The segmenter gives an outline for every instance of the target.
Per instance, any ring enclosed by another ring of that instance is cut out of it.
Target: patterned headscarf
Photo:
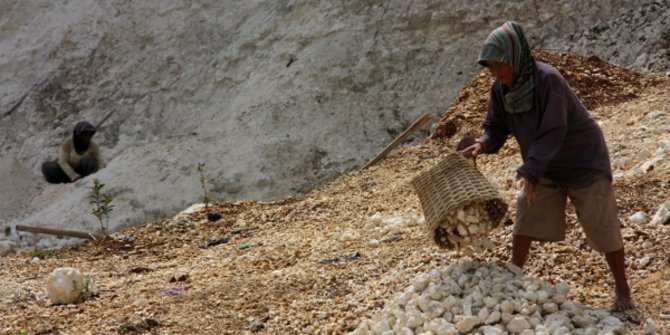
[[[533,77],[533,66],[534,60],[531,54],[528,44],[521,27],[518,23],[512,21],[508,21],[490,34],[486,40],[480,54],[478,62],[484,66],[488,66],[486,62],[491,60],[505,63],[511,66],[514,77],[514,82],[510,85],[506,85],[500,84],[504,99],[504,107],[507,112],[514,113],[521,113],[529,111],[532,107],[535,83]]]

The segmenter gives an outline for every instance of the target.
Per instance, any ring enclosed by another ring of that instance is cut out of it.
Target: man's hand
[[[522,179],[524,191],[526,195],[528,203],[528,205],[532,205],[532,201],[534,200],[535,194],[535,184],[526,177],[520,174],[517,174],[517,179]]]
[[[475,142],[475,143],[471,145],[460,151],[458,152],[461,154],[466,158],[476,158],[476,156],[480,154],[483,149],[483,144],[479,142]]]

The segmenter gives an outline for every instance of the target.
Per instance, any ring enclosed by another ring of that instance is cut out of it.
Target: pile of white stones
[[[493,248],[493,244],[487,236],[490,230],[494,228],[494,223],[489,219],[489,215],[486,211],[484,203],[477,202],[455,209],[445,216],[438,226],[434,228],[426,227],[429,237],[442,247],[453,250],[457,250],[467,255],[471,255],[474,253],[479,253],[484,250]]]
[[[364,319],[350,335],[389,335],[393,334],[412,335],[433,335],[478,334],[486,335],[505,334],[539,335],[546,334],[558,335],[567,334],[626,334],[628,330],[623,322],[603,310],[592,309],[567,300],[568,285],[561,283],[554,286],[535,278],[523,276],[519,268],[511,264],[481,263],[477,261],[466,260],[450,266],[444,271],[433,270],[429,273],[424,273],[411,280],[411,285],[404,292],[397,295],[393,301],[387,303],[382,311],[371,319]]]

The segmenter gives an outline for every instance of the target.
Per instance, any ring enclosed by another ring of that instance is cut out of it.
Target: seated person
[[[99,148],[91,139],[95,132],[95,127],[87,121],[81,121],[76,124],[72,138],[65,140],[60,149],[59,158],[55,161],[48,161],[43,163],[41,169],[46,181],[50,183],[69,183],[96,172],[101,169],[104,165],[100,155]]]

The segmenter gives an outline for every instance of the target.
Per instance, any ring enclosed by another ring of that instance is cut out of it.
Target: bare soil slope
[[[374,167],[346,175],[304,196],[273,202],[221,202],[210,208],[223,216],[218,222],[208,222],[203,211],[160,220],[120,232],[116,240],[91,243],[51,252],[42,261],[25,254],[0,259],[0,332],[4,334],[114,334],[118,333],[171,334],[341,334],[353,330],[361,319],[375,314],[418,273],[449,266],[462,256],[437,248],[424,233],[417,218],[422,212],[410,182],[417,173],[437,163],[442,155],[453,150],[456,140],[464,133],[478,133],[484,114],[491,77],[484,71],[453,102],[431,140],[422,145],[401,148]],[[615,183],[628,255],[628,274],[638,309],[616,315],[626,322],[634,334],[641,333],[646,319],[651,318],[663,332],[670,331],[670,323],[661,317],[670,313],[670,258],[670,226],[633,222],[627,218],[641,210],[651,216],[667,198],[670,187],[670,169],[666,158],[670,153],[670,79],[638,74],[611,66],[599,59],[541,53],[536,57],[558,66],[602,125],[610,147],[617,176]],[[602,256],[588,249],[580,228],[574,228],[564,242],[534,245],[526,273],[553,283],[565,280],[572,288],[569,298],[586,305],[607,309],[613,299],[613,284]],[[76,266],[95,281],[95,297],[77,305],[52,306],[44,291],[45,276],[56,267]],[[517,186],[511,178],[519,160],[512,140],[499,155],[482,157],[477,166],[512,201]],[[508,260],[511,248],[510,239],[511,225],[494,231],[495,249],[476,257],[481,260]],[[570,225],[577,225],[573,212],[569,216]]]

